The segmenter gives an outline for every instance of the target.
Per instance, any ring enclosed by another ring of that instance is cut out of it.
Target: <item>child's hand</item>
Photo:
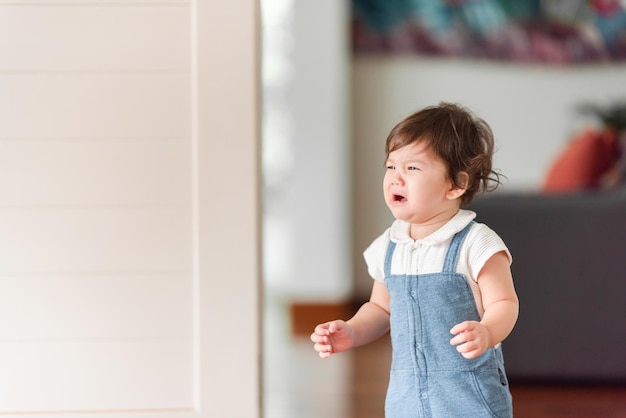
[[[354,331],[352,327],[344,321],[340,320],[333,321],[318,325],[316,327],[310,338],[314,344],[314,348],[319,354],[320,358],[327,358],[336,353],[348,350],[354,345]]]
[[[491,337],[489,329],[484,325],[476,321],[466,321],[456,325],[450,330],[450,333],[456,335],[450,341],[451,344],[456,346],[457,351],[463,355],[467,359],[476,358],[485,352],[490,346]]]

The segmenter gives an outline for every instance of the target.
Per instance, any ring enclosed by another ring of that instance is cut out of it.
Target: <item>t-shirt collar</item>
[[[460,209],[446,224],[431,234],[414,242],[426,245],[433,245],[447,240],[467,226],[476,216],[475,212],[468,210]],[[397,244],[412,243],[413,241],[409,234],[410,228],[410,223],[396,219],[393,223],[390,230],[390,239]]]

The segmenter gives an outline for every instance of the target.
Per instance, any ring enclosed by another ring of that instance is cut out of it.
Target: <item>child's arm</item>
[[[362,305],[356,314],[349,321],[337,320],[317,325],[311,337],[311,341],[315,343],[314,348],[319,354],[321,358],[328,358],[333,354],[347,350],[351,348],[367,344],[379,338],[389,330],[389,294],[384,283],[375,280],[369,301]]]
[[[518,300],[514,287],[508,259],[503,251],[495,254],[487,261],[479,274],[477,281],[481,292],[483,306],[485,311],[481,321],[466,321],[456,325],[449,331],[457,336],[451,339],[450,343],[457,346],[457,350],[466,358],[474,358],[480,356],[489,348],[503,341],[513,329],[518,316]]]

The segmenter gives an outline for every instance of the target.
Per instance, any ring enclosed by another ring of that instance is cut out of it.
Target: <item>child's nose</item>
[[[400,185],[403,183],[403,179],[400,172],[399,171],[395,171],[392,178],[392,184],[395,184]]]

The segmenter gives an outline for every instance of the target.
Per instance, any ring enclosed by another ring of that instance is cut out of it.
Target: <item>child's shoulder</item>
[[[500,238],[497,232],[492,229],[486,224],[475,220],[471,229],[468,234],[468,239],[471,240],[483,239],[487,237],[496,237]]]
[[[464,247],[468,254],[470,259],[476,259],[483,263],[490,257],[497,252],[504,251],[511,262],[512,261],[512,257],[505,243],[497,233],[486,224],[475,221],[474,225],[469,232],[464,243]]]

